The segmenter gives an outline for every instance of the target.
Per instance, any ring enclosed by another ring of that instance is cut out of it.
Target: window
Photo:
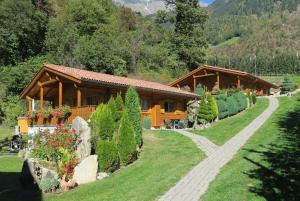
[[[99,103],[98,97],[92,96],[94,97],[87,97],[87,105],[98,105]]]
[[[165,102],[164,105],[165,112],[174,112],[175,111],[174,104],[173,102]]]
[[[141,110],[144,111],[148,111],[150,108],[150,104],[149,100],[143,100],[142,98],[141,103]]]

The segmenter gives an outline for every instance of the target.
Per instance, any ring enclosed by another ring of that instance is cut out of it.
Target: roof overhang
[[[35,75],[33,78],[27,85],[23,90],[20,95],[20,99],[26,99],[27,96],[30,91],[34,86],[39,85],[39,82],[41,78],[44,74],[44,73],[48,72],[63,78],[71,80],[75,82],[76,83],[81,83],[81,80],[78,79],[74,77],[61,72],[56,71],[50,68],[48,68],[46,64],[43,64],[41,68]]]

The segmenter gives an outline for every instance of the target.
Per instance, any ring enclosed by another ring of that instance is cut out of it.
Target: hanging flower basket
[[[29,111],[27,114],[27,115],[31,122],[38,120],[37,119],[37,112],[35,111]]]

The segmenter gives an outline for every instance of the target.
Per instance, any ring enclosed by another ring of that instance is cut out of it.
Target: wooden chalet
[[[200,84],[208,91],[216,91],[222,89],[240,88],[246,92],[251,90],[260,96],[266,95],[270,95],[270,89],[279,87],[275,85],[259,78],[246,72],[241,71],[222,68],[212,66],[204,65],[194,70],[180,78],[171,83],[170,86],[179,88],[180,89],[184,89],[188,91],[194,91],[196,87]]]
[[[69,117],[63,121],[70,124],[77,115],[87,120],[99,103],[106,103],[111,96],[115,96],[119,93],[124,97],[128,87],[132,86],[136,88],[139,94],[141,100],[142,120],[146,115],[151,118],[152,127],[158,128],[164,125],[164,119],[179,120],[186,117],[186,105],[187,101],[197,98],[196,94],[178,89],[173,87],[158,83],[98,73],[80,69],[50,64],[44,64],[39,71],[21,93],[20,98],[28,100],[28,112],[34,110],[38,113],[37,117],[34,121],[29,119],[28,115],[20,118],[18,122],[21,132],[28,132],[28,126],[52,126],[59,123],[59,118],[54,116],[50,119],[45,119],[42,112],[45,108],[45,101],[54,108],[60,108],[66,105],[71,106],[71,113]],[[37,105],[35,100],[39,100]]]

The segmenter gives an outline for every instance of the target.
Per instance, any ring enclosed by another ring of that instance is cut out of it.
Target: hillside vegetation
[[[294,74],[300,74],[300,22],[300,9],[296,9],[300,2],[291,0],[282,1],[282,3],[271,1],[216,1],[212,6],[212,16],[206,24],[206,34],[208,42],[214,46],[207,51],[207,63],[211,65],[221,66],[245,71],[259,75],[271,75]],[[239,36],[239,40],[231,40]]]

